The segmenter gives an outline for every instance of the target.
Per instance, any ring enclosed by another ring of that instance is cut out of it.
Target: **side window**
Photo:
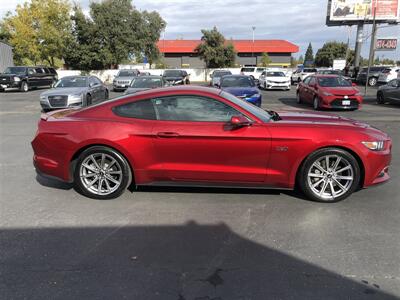
[[[35,68],[36,73],[40,74],[44,74],[44,72],[42,68]]]
[[[153,99],[154,106],[156,111],[158,120],[190,121],[201,122],[228,122],[232,116],[242,115],[240,112],[228,105],[222,102],[209,98],[191,95],[183,95],[181,96],[174,96],[157,98]]]
[[[29,68],[28,71],[28,75],[32,75],[35,74],[35,70],[31,68]]]
[[[303,80],[304,84],[309,84],[309,82],[311,78],[312,77],[307,77]]]
[[[266,72],[264,70],[261,74],[261,76],[265,76],[266,74]]]
[[[316,83],[315,77],[310,77],[310,79],[308,83],[308,85],[315,85]]]
[[[48,68],[43,68],[43,69],[46,74],[50,74],[50,72]]]
[[[95,77],[90,77],[89,80],[89,85],[92,86],[96,85],[96,82]]]
[[[94,81],[95,84],[99,85],[103,84],[102,83],[100,79],[96,77],[92,77]]]
[[[118,106],[113,108],[113,112],[117,115],[122,117],[126,117],[140,119],[152,120],[156,120],[156,114],[153,105],[152,101],[149,99],[147,100],[142,100],[129,103]]]

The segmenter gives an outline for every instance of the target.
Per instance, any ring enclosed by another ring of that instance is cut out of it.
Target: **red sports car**
[[[32,143],[34,151],[34,164],[39,173],[58,178],[67,182],[74,182],[77,191],[91,198],[106,199],[118,197],[131,183],[135,185],[180,185],[292,189],[298,187],[312,200],[330,202],[342,200],[358,189],[381,183],[389,179],[388,168],[391,158],[391,140],[388,135],[366,124],[334,115],[305,112],[278,113],[264,110],[220,90],[203,87],[183,86],[150,90],[104,102],[87,108],[65,110],[42,115],[35,138]]]
[[[354,110],[360,108],[363,100],[361,93],[351,82],[348,78],[336,75],[310,75],[297,85],[297,103],[301,103],[303,102],[313,104],[314,109],[317,110],[325,108],[328,109],[339,109]]]

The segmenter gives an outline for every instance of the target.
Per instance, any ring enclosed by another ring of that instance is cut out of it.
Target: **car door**
[[[39,67],[37,67],[36,69],[35,67],[36,75],[36,85],[34,86],[39,87],[45,86],[47,85],[46,80],[46,75],[43,69]]]
[[[220,100],[194,95],[177,95],[152,99],[158,119],[153,128],[154,142],[157,155],[157,159],[162,166],[166,177],[173,181],[204,182],[217,182],[221,183],[238,182],[262,182],[266,181],[267,162],[270,144],[270,138],[266,127],[257,122],[252,125],[234,129],[229,122],[231,116],[243,114]]]
[[[309,94],[308,87],[309,89],[308,84],[311,78],[309,77],[307,77],[304,81],[299,84],[299,94],[302,100],[306,102],[309,101],[308,98],[308,92]]]
[[[89,79],[89,84],[90,92],[92,99],[93,102],[97,102],[101,100],[100,92],[101,90],[101,85],[97,82],[95,77],[93,76],[92,75]]]
[[[97,92],[98,101],[105,101],[106,89],[104,85],[101,80],[97,77],[93,76],[95,85]]]
[[[27,80],[29,87],[37,87],[39,83],[38,82],[39,80],[37,76],[35,68],[28,68],[27,76]]]
[[[392,101],[400,101],[400,80],[394,79],[395,80],[391,80],[388,84],[387,83],[388,87],[385,91],[386,96],[385,94],[387,100]]]
[[[317,93],[317,81],[315,77],[314,76],[310,76],[310,80],[308,82],[307,86],[306,101],[311,102],[313,101],[314,97]]]

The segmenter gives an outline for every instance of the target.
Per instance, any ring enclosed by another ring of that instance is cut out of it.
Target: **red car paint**
[[[327,87],[321,86],[319,80],[322,78],[338,78],[338,75],[309,75],[304,81],[300,82],[297,88],[297,92],[302,102],[313,104],[315,97],[318,99],[319,104],[319,108],[332,109],[357,109],[361,108],[363,98],[358,89],[350,83],[350,86],[346,87]],[[347,100],[350,104],[346,104]]]
[[[202,87],[184,86],[150,90],[105,102],[88,108],[65,110],[44,115],[39,122],[37,134],[32,142],[34,153],[34,164],[39,172],[69,182],[73,181],[74,161],[82,150],[91,145],[106,145],[119,151],[129,162],[137,185],[159,184],[164,182],[202,182],[206,185],[233,185],[263,187],[293,188],[295,184],[296,174],[303,160],[315,150],[326,147],[338,147],[346,149],[355,155],[361,164],[364,188],[390,179],[387,171],[391,158],[391,141],[388,135],[366,124],[334,115],[309,112],[280,112],[281,120],[277,121],[263,122],[250,112],[222,97],[220,90]],[[225,103],[235,108],[251,118],[253,122],[252,126],[233,129],[221,122],[200,122],[145,120],[117,116],[111,109],[116,106],[138,100],[178,94],[188,94],[209,97]],[[385,149],[381,151],[370,151],[360,141],[386,140]]]

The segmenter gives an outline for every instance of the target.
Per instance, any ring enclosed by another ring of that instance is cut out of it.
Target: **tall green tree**
[[[1,36],[5,38],[14,47],[14,58],[17,64],[37,64],[41,63],[53,66],[57,66],[61,65],[67,44],[71,41],[71,22],[69,16],[71,11],[71,7],[68,1],[58,0],[31,0],[30,2],[26,2],[22,5],[18,5],[14,14],[7,14],[3,20],[0,27]]]
[[[201,29],[202,35],[202,43],[196,47],[195,51],[205,62],[208,68],[216,68],[229,67],[234,65],[235,58],[236,54],[233,44],[231,42],[227,42],[222,34],[215,27],[210,30]]]
[[[304,62],[306,63],[313,62],[314,60],[313,49],[311,43],[311,41],[308,46],[306,51],[305,56]]]
[[[160,34],[166,24],[157,12],[140,12],[132,5],[130,0],[104,0],[101,2],[92,2],[90,5],[90,18],[87,18],[79,7],[74,7],[74,13],[72,17],[73,23],[73,35],[74,39],[69,48],[66,63],[72,68],[85,70],[113,68],[119,64],[128,61],[133,57],[147,57],[149,61],[153,62],[158,58],[159,54],[156,44],[160,37]]]
[[[262,67],[266,67],[271,64],[272,61],[268,54],[265,52],[263,53],[262,54],[261,61],[261,65]]]
[[[316,66],[321,67],[331,67],[333,64],[333,60],[336,59],[344,59],[346,56],[347,44],[341,42],[331,41],[333,42],[328,42],[323,45],[317,52],[315,58],[315,62]],[[354,51],[350,51],[348,58],[348,63],[352,61],[354,58]]]

